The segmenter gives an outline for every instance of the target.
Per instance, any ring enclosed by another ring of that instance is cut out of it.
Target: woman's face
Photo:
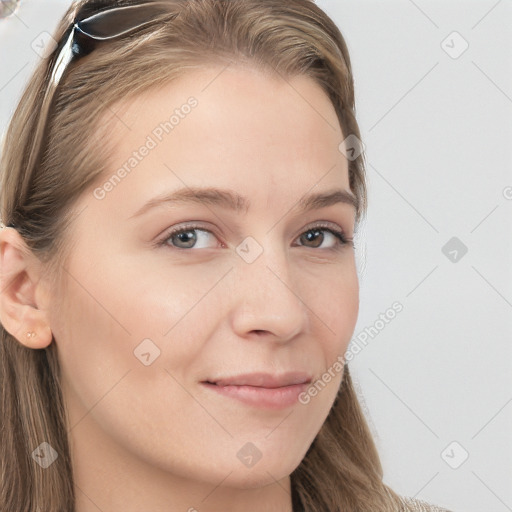
[[[298,77],[285,82],[245,67],[213,67],[194,71],[167,86],[115,107],[115,129],[107,134],[117,142],[109,172],[75,204],[74,246],[67,266],[66,293],[52,298],[51,326],[58,349],[74,453],[108,473],[108,461],[117,453],[129,468],[134,460],[177,477],[238,488],[254,488],[287,477],[299,464],[330,411],[343,375],[334,363],[346,352],[358,315],[358,283],[353,246],[342,242],[332,233],[341,230],[349,240],[354,233],[355,208],[349,202],[311,203],[305,211],[300,206],[312,195],[349,190],[348,161],[339,148],[343,138],[333,106],[321,88],[309,78]],[[319,379],[329,370],[332,378],[318,394],[307,401],[296,398],[306,386],[270,391],[268,387]],[[235,385],[224,387],[222,379],[235,378]],[[249,374],[265,374],[263,380],[250,380]],[[170,230],[187,228],[178,236]],[[160,200],[177,193],[176,200]],[[242,386],[244,382],[261,388]]]

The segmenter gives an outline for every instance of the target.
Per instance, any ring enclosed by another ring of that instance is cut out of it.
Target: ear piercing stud
[[[26,337],[30,339],[35,337],[36,335],[36,333],[31,331],[26,333]]]

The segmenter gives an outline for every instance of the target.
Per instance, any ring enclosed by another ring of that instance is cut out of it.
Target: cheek
[[[325,354],[328,358],[328,364],[345,352],[355,329],[359,310],[359,283],[355,266],[349,265],[343,268],[338,266],[330,270],[322,279],[318,279],[316,286],[311,283],[304,289],[312,311],[311,318],[318,327],[316,337],[323,345]]]
[[[338,304],[332,312],[333,316],[333,323],[335,332],[339,332],[341,341],[342,350],[345,351],[352,336],[357,322],[359,310],[359,287],[357,277],[348,282],[344,282],[342,291],[338,293],[336,298],[334,298],[332,304]]]
[[[155,368],[177,367],[184,371],[200,350],[208,327],[215,319],[213,313],[215,304],[208,292],[225,272],[222,268],[198,274],[197,266],[187,266],[154,265],[148,270],[147,261],[127,256],[116,258],[106,258],[86,267],[78,261],[70,267],[65,289],[59,295],[59,306],[55,302],[51,322],[53,333],[59,349],[62,371],[76,382],[80,379],[87,386],[102,388],[112,379],[118,378],[131,368],[143,367],[139,347],[150,350]]]
[[[311,430],[320,429],[333,404],[342,381],[344,369],[343,359],[353,334],[357,321],[359,309],[359,283],[355,266],[346,267],[330,274],[330,279],[324,278],[321,282],[325,283],[322,293],[317,286],[317,294],[311,292],[315,289],[310,286],[309,298],[312,312],[316,313],[310,316],[315,319],[316,332],[314,338],[321,353],[321,358],[323,362],[321,373],[317,374],[312,385],[300,401],[321,420],[314,423]]]
[[[55,342],[58,350],[59,362],[64,383],[70,386],[87,410],[91,408],[130,368],[133,364],[132,343],[129,327],[123,314],[125,305],[111,299],[110,289],[115,286],[98,276],[84,278],[76,271],[70,270],[64,293],[59,298],[59,307],[54,308],[50,320]]]

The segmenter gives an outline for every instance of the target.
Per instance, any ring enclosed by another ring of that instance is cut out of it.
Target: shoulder
[[[427,502],[418,499],[402,496],[400,496],[401,507],[400,512],[452,512],[439,506],[427,503]]]

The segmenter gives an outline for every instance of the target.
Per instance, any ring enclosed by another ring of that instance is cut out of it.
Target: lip
[[[221,386],[251,386],[267,388],[277,388],[299,384],[310,383],[312,379],[310,375],[304,372],[292,371],[290,372],[282,373],[278,375],[264,372],[256,372],[234,376],[220,377],[210,379],[204,381]]]
[[[278,409],[291,406],[296,403],[300,394],[307,389],[312,379],[308,374],[301,372],[289,372],[284,374],[276,375],[265,373],[254,373],[230,377],[223,377],[201,382],[202,385],[211,390],[224,396],[236,399],[248,405],[261,408]]]

